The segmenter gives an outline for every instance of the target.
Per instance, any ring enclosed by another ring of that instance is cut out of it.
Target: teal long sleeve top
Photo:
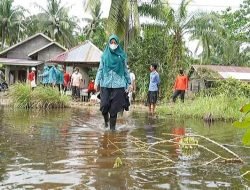
[[[95,84],[96,85],[100,85],[100,87],[111,88],[126,88],[126,86],[131,84],[130,76],[127,68],[127,64],[125,62],[124,65],[124,75],[121,76],[117,74],[117,73],[112,70],[109,70],[111,71],[105,73],[103,67],[105,66],[102,60],[101,61],[96,75]]]

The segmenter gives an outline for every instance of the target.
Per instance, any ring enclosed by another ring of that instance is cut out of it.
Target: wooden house
[[[51,58],[65,51],[67,49],[62,46],[45,35],[41,33],[38,33],[0,52],[0,64],[5,65],[5,79],[8,84],[11,84],[18,81],[25,82],[27,79],[27,75],[30,71],[31,67],[35,67],[38,72],[42,70],[44,63],[48,62]]]
[[[229,78],[233,78],[238,80],[250,82],[250,67],[227,66],[217,65],[192,65],[190,70],[189,71],[189,91],[194,92],[198,92],[203,89],[211,87],[214,81],[219,80],[223,80]]]
[[[93,67],[97,68],[99,65],[101,59],[102,53],[102,51],[91,42],[87,39],[85,42],[75,47],[56,56],[51,59],[50,58],[50,62],[60,64],[65,66],[70,74],[72,74],[74,67],[78,67],[83,77],[83,83],[82,88],[87,88],[89,81],[89,76],[88,74],[89,70],[93,68]]]

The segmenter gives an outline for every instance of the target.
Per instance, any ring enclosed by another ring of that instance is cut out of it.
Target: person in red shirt
[[[180,95],[180,99],[181,99],[183,103],[184,101],[185,92],[188,88],[188,78],[184,73],[183,69],[181,69],[179,70],[179,74],[176,78],[174,86],[174,93],[172,97],[173,102],[175,102],[177,97]]]
[[[90,81],[88,85],[88,99],[90,99],[90,95],[91,93],[95,93],[96,91],[94,87],[94,80],[93,79],[91,80]]]
[[[64,83],[63,84],[64,92],[65,94],[67,90],[69,85],[70,80],[70,76],[69,73],[66,72],[66,68],[64,68]]]
[[[36,70],[34,66],[33,68],[32,66],[31,71],[28,75],[28,79],[30,86],[32,89],[33,90],[36,86],[36,77],[35,72]]]

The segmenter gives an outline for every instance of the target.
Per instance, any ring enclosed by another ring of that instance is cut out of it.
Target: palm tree
[[[20,36],[22,31],[24,28],[23,24],[21,23],[23,22],[25,9],[23,7],[19,6],[14,7],[13,4],[14,1],[12,0],[1,0],[0,3],[0,25],[1,45],[0,47],[3,48],[5,47],[5,43],[8,42],[10,43],[7,45],[10,45],[20,40]]]
[[[222,44],[225,44],[225,40],[223,34],[225,32],[222,21],[217,14],[213,13],[209,13],[201,12],[196,15],[196,16],[192,21],[189,26],[190,28],[189,32],[191,35],[190,39],[195,40],[195,39],[199,41],[197,45],[195,53],[197,53],[197,51],[200,46],[202,47],[201,60],[201,64],[207,64],[212,61],[211,60],[212,53],[214,48],[212,47],[218,46],[218,42]]]
[[[170,7],[168,3],[161,0],[153,0],[150,4],[146,3],[142,4],[139,8],[139,12],[144,16],[148,16],[156,20],[155,22],[146,26],[146,27],[150,27],[156,30],[165,31],[166,39],[169,35],[172,39],[170,57],[170,62],[175,68],[183,66],[183,59],[185,51],[184,50],[184,35],[188,33],[190,29],[190,24],[194,18],[194,14],[188,14],[187,9],[188,5],[191,1],[182,0],[178,9],[176,10]]]
[[[61,43],[67,47],[73,46],[75,43],[75,41],[73,33],[78,29],[77,20],[75,17],[70,17],[68,13],[70,8],[68,7],[62,6],[61,0],[47,0],[47,5],[45,8],[37,4],[36,4],[42,11],[43,16],[40,15],[40,17],[36,19],[38,19],[41,30],[43,32],[53,39]]]
[[[96,31],[98,29],[103,28],[104,21],[105,20],[101,18],[102,13],[101,10],[101,4],[100,0],[92,1],[94,0],[89,0],[86,8],[85,11],[89,11],[91,16],[91,18],[84,18],[83,20],[88,23],[84,28],[83,31],[87,39],[91,39]]]
[[[138,5],[137,0],[129,1],[131,0],[112,0],[106,27],[107,33],[110,34],[114,33],[118,35],[121,40],[125,42],[124,43],[125,49],[127,46],[128,42],[134,38],[135,36],[139,34],[140,28],[138,10]]]

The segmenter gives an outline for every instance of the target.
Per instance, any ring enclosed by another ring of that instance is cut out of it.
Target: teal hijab
[[[125,71],[125,66],[124,64],[127,57],[126,54],[122,48],[119,44],[119,38],[115,35],[114,34],[109,37],[109,39],[108,43],[106,46],[102,56],[103,68],[105,73],[107,73],[111,70],[115,72],[120,76],[123,76]],[[112,50],[109,46],[110,42],[113,38],[116,42],[118,46],[115,50]]]

